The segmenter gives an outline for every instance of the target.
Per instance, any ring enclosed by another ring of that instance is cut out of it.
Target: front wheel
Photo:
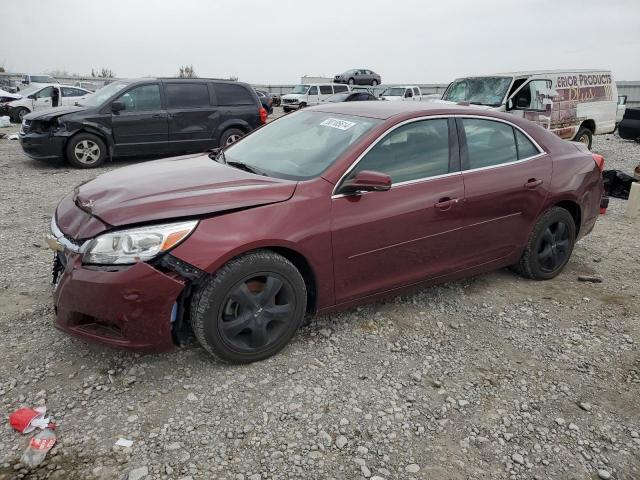
[[[17,109],[17,111],[15,113],[15,118],[21,123],[26,115],[30,113],[30,112],[27,108],[21,107]]]
[[[575,243],[576,233],[576,227],[573,217],[566,209],[559,207],[553,207],[541,216],[534,227],[520,261],[515,267],[516,271],[526,277],[537,280],[545,280],[554,278],[563,270],[570,258]]]
[[[592,133],[590,129],[581,126],[576,135],[574,140],[586,145],[588,149],[591,149],[592,143]]]
[[[235,363],[249,363],[265,359],[277,353],[287,344],[302,323],[306,309],[306,286],[301,274],[289,260],[269,250],[259,250],[241,256],[229,262],[205,282],[193,297],[191,305],[191,326],[198,341],[210,354],[223,361]]]
[[[68,162],[73,166],[80,168],[94,168],[105,162],[107,151],[104,141],[95,135],[87,133],[80,133],[72,138],[68,143],[66,149],[66,157]]]
[[[232,128],[225,131],[221,137],[220,144],[221,147],[227,147],[236,142],[244,135],[243,131],[239,129]]]

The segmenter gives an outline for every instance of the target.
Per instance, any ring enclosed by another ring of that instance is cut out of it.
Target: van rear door
[[[217,124],[218,108],[212,104],[207,83],[202,81],[184,82],[169,82],[164,82],[164,89],[168,115],[169,147],[170,151],[177,153],[181,152],[202,151],[213,146],[212,141]]]

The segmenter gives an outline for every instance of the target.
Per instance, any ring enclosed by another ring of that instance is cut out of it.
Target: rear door
[[[315,85],[312,85],[309,90],[307,96],[307,104],[310,105],[314,105],[318,103],[319,103],[319,86]]]
[[[83,90],[77,88],[71,87],[61,87],[61,106],[73,106],[81,98],[89,94]]]
[[[480,265],[504,259],[519,253],[526,241],[546,199],[551,181],[552,165],[550,156],[542,151],[523,131],[507,122],[484,118],[457,118],[461,144],[461,158],[465,190],[465,212],[467,227],[460,241],[467,250],[467,263]]]
[[[334,93],[333,89],[331,85],[320,85],[319,88],[320,97],[320,101],[323,101]]]
[[[442,118],[411,121],[394,129],[373,146],[345,176],[341,183],[353,177],[358,171],[369,170],[386,173],[392,177],[392,188],[386,192],[372,192],[359,195],[333,195],[332,200],[332,238],[334,261],[336,301],[341,303],[448,273],[459,269],[462,256],[457,238],[465,222],[464,211],[460,206],[464,197],[464,186],[458,163],[458,150],[454,121]]]
[[[116,100],[125,106],[124,110],[112,113],[112,126],[116,152],[120,155],[149,154],[164,153],[168,152],[168,122],[167,113],[163,107],[160,85],[156,82],[146,84],[138,84],[121,95]]]
[[[173,152],[203,151],[213,146],[216,128],[219,122],[218,107],[212,104],[207,83],[202,81],[184,82],[173,82],[169,81],[163,83],[168,116],[168,133],[169,149]]]

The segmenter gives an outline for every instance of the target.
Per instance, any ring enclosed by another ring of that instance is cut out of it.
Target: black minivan
[[[106,158],[134,155],[170,155],[202,151],[231,144],[245,134],[266,123],[267,114],[252,87],[240,82],[205,79],[147,78],[131,80],[120,80],[109,84],[88,97],[74,107],[62,107],[31,113],[24,117],[19,136],[22,149],[31,158],[44,160],[65,158],[71,165],[81,168],[92,168],[102,164]]]

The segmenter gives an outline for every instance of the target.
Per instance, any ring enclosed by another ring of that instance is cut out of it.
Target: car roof
[[[415,114],[414,116],[448,115],[461,114],[468,114],[500,118],[505,116],[497,112],[489,111],[472,107],[453,104],[440,104],[428,102],[423,103],[419,102],[402,102],[381,101],[377,102],[364,102],[326,103],[305,109],[308,111],[318,111],[326,113],[332,113],[365,117],[383,120],[386,120],[394,116]]]

